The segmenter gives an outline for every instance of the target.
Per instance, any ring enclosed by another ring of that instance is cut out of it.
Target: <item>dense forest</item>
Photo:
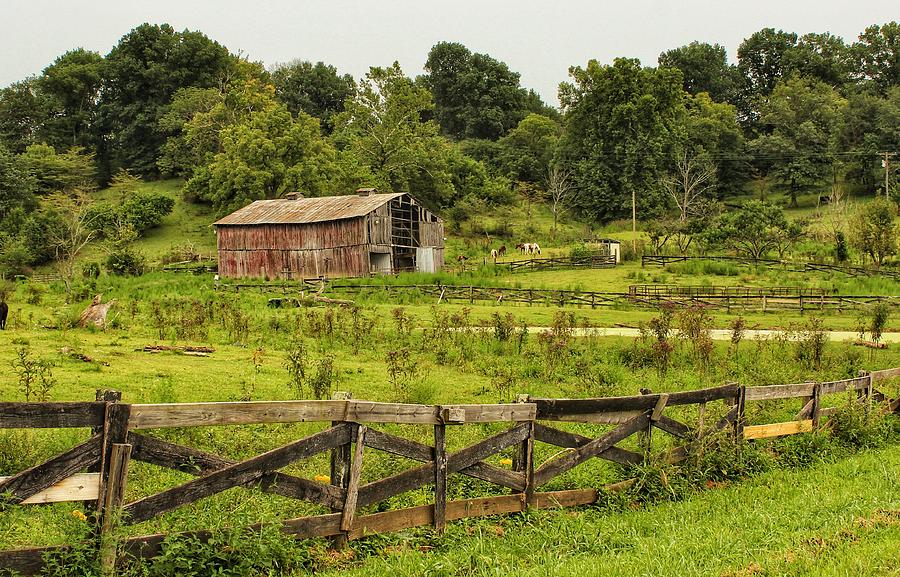
[[[630,216],[634,197],[639,217],[673,233],[706,229],[730,197],[753,195],[795,205],[800,195],[874,194],[885,188],[884,162],[900,167],[900,117],[900,23],[868,26],[853,43],[828,33],[799,34],[765,28],[740,43],[737,63],[729,62],[724,46],[695,42],[663,52],[654,67],[626,57],[605,65],[593,60],[570,68],[559,88],[560,109],[548,105],[504,63],[454,42],[440,42],[425,56],[424,75],[411,79],[397,63],[371,68],[364,78],[354,79],[326,63],[299,60],[270,67],[234,53],[199,31],[178,31],[167,25],[143,24],[128,32],[106,56],[78,48],[61,55],[38,75],[0,89],[0,265],[7,272],[63,256],[79,242],[60,222],[87,214],[97,237],[125,242],[159,220],[171,208],[166,199],[135,193],[135,179],[183,178],[185,199],[224,213],[255,200],[300,190],[309,195],[343,194],[362,186],[412,193],[433,208],[459,219],[480,208],[508,204],[519,198],[547,200],[555,212],[564,207],[590,223]],[[77,211],[82,192],[111,185],[119,189],[123,203]],[[782,216],[773,214],[770,225],[792,234]],[[889,186],[894,200],[900,201],[898,186]],[[734,231],[745,226],[732,215]]]

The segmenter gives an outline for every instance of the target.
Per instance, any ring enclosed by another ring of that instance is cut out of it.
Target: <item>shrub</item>
[[[145,267],[145,258],[131,246],[119,246],[112,251],[107,258],[106,265],[108,271],[112,274],[122,276],[138,276],[143,274]]]

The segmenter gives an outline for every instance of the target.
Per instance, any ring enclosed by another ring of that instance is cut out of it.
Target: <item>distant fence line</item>
[[[642,464],[652,457],[674,464],[687,458],[704,439],[723,431],[739,440],[767,439],[817,430],[838,407],[825,407],[828,395],[851,393],[866,411],[897,412],[900,399],[891,400],[874,388],[877,381],[900,377],[900,367],[837,381],[753,387],[732,383],[712,388],[635,396],[580,399],[550,399],[520,395],[515,403],[424,405],[362,401],[341,393],[332,400],[142,404],[124,404],[116,391],[98,391],[97,402],[35,403],[0,403],[0,429],[91,428],[91,436],[81,444],[37,466],[0,479],[3,506],[90,500],[96,508],[97,553],[104,575],[113,575],[122,555],[149,558],[159,554],[166,535],[158,534],[122,539],[118,527],[143,522],[233,488],[253,489],[323,506],[334,512],[281,521],[281,532],[299,538],[334,536],[344,540],[431,524],[440,533],[450,520],[596,503],[601,492],[595,487],[538,493],[540,487],[595,457],[621,465]],[[301,422],[326,422],[324,430],[239,462],[173,442],[151,435],[158,429]],[[193,475],[195,479],[126,503],[125,492],[131,460]],[[37,575],[49,556],[67,549],[63,546],[0,551],[0,569]],[[364,452],[381,451],[419,462],[418,466],[368,482],[363,482]],[[447,435],[454,426],[506,423],[512,427],[454,452],[447,451]],[[800,398],[801,408],[791,421],[758,424],[747,403]],[[450,474],[480,479],[510,494],[452,501],[447,499]],[[360,509],[431,485],[433,504],[360,515]],[[321,453],[331,454],[328,482],[303,478],[278,470]],[[433,429],[433,445],[398,436],[372,426],[381,424],[420,425]],[[562,422],[614,426],[593,438],[558,428]],[[655,430],[673,437],[676,445],[653,455],[652,435]],[[484,460],[510,449],[515,456],[509,469]],[[707,404],[723,402],[722,417],[707,416]],[[629,487],[634,479],[603,487],[611,491]],[[552,453],[534,451],[538,442],[552,447]],[[637,435],[638,442],[627,448],[619,444]],[[209,532],[189,534],[203,541]]]
[[[772,259],[756,259],[734,256],[703,256],[681,255],[642,255],[641,260],[642,266],[664,266],[675,263],[695,260],[706,261],[735,263],[741,265],[752,266],[761,265],[778,266],[785,270],[793,272],[839,272],[853,277],[864,276],[883,276],[895,279],[900,279],[900,271],[883,268],[874,269],[862,267],[836,265],[825,263],[787,261]]]
[[[679,287],[664,284],[657,290],[654,285],[631,285],[628,292],[611,292],[438,284],[413,284],[409,285],[341,283],[324,279],[307,279],[303,281],[262,283],[218,283],[217,290],[253,290],[290,295],[313,291],[317,293],[365,296],[379,294],[390,298],[433,298],[438,303],[469,302],[512,303],[549,306],[604,307],[639,307],[658,308],[666,303],[682,307],[697,306],[732,311],[796,311],[802,313],[809,311],[824,311],[841,312],[861,309],[882,301],[893,307],[900,307],[900,297],[877,295],[830,295],[824,290],[787,287]],[[290,305],[291,298],[274,298],[273,306]]]

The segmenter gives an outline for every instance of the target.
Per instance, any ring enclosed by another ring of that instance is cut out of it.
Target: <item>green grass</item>
[[[358,546],[362,552],[379,554],[324,574],[357,577],[391,574],[397,577],[428,575],[616,576],[621,575],[738,576],[773,575],[897,575],[900,571],[896,547],[900,539],[900,451],[890,447],[804,470],[790,471],[777,470],[727,488],[703,492],[686,500],[620,512],[591,508],[529,513],[510,519],[452,523],[445,538],[423,540],[414,532]]]

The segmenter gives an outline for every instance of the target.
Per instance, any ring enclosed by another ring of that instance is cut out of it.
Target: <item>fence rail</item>
[[[654,265],[659,266],[664,266],[675,263],[697,260],[716,262],[729,262],[749,266],[765,265],[778,266],[785,270],[796,272],[839,272],[853,277],[864,276],[883,276],[895,279],[900,279],[900,271],[883,268],[874,269],[862,267],[836,265],[825,263],[787,261],[774,259],[756,259],[734,256],[700,256],[678,255],[643,255],[641,259],[642,266]]]
[[[537,258],[495,262],[496,266],[508,267],[510,272],[551,270],[573,268],[591,268],[595,269],[606,268],[614,268],[617,263],[615,255],[592,255],[559,257]]]
[[[671,463],[684,459],[699,441],[722,430],[748,441],[801,433],[818,429],[834,407],[824,407],[826,396],[853,390],[868,410],[900,411],[900,400],[889,400],[873,387],[876,381],[900,377],[900,367],[833,382],[750,387],[733,384],[692,391],[587,399],[554,399],[519,396],[516,403],[489,405],[424,405],[369,402],[342,397],[324,401],[157,404],[127,404],[119,402],[119,395],[98,392],[98,403],[0,403],[0,428],[93,428],[88,439],[68,451],[30,469],[0,479],[3,506],[87,500],[96,502],[99,558],[106,575],[114,572],[118,553],[141,557],[158,555],[165,535],[155,534],[116,541],[117,524],[133,525],[235,487],[251,488],[328,507],[334,513],[284,520],[280,530],[296,537],[336,536],[345,539],[430,524],[441,532],[448,520],[516,512],[527,509],[591,504],[599,498],[597,488],[539,492],[549,481],[594,458],[621,464],[643,463],[651,454],[650,436],[655,429],[674,438],[676,446],[661,456]],[[323,430],[240,462],[154,437],[143,430],[170,427],[220,426],[318,421],[327,424]],[[130,502],[124,499],[130,459],[194,475],[192,480]],[[804,406],[792,421],[748,425],[747,403],[800,397]],[[403,457],[422,464],[368,483],[362,483],[363,453],[375,450]],[[447,427],[486,423],[508,423],[511,427],[454,452],[447,451]],[[448,476],[455,474],[480,479],[513,494],[447,501]],[[0,551],[0,568],[30,574],[40,572],[45,554],[61,551],[59,547]],[[433,486],[433,504],[362,515],[360,509],[426,486]],[[324,453],[330,453],[331,473],[329,484],[278,471],[288,465]],[[371,427],[383,423],[427,425],[433,429],[433,445],[408,439]],[[613,426],[594,438],[558,429],[554,421]],[[669,408],[697,405],[700,419],[692,424],[674,419]],[[510,448],[516,453],[511,470],[490,464],[484,460]],[[724,415],[713,423],[703,423],[706,405],[724,402]],[[565,450],[536,463],[536,442]],[[638,434],[643,453],[620,446],[621,442]],[[605,488],[613,491],[628,486],[627,480]],[[208,533],[193,533],[195,537],[206,540]]]

